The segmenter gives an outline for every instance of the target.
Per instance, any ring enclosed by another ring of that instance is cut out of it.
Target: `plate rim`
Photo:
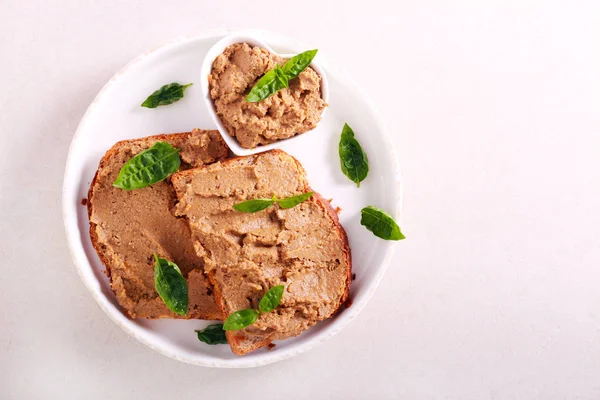
[[[125,72],[148,57],[169,50],[175,46],[203,39],[215,38],[240,32],[254,32],[258,35],[276,35],[295,45],[307,47],[303,43],[288,36],[266,30],[230,29],[206,30],[196,34],[180,36],[144,52],[126,64],[107,81],[96,95],[79,122],[71,141],[66,159],[61,196],[64,228],[70,254],[81,280],[96,302],[108,317],[126,333],[151,349],[170,358],[190,364],[207,367],[228,368],[250,368],[269,364],[284,360],[308,351],[337,334],[353,320],[367,304],[378,287],[388,268],[396,247],[396,242],[390,241],[386,243],[385,254],[380,266],[374,274],[372,283],[361,292],[360,299],[354,298],[352,309],[347,309],[335,317],[329,328],[319,333],[310,341],[280,352],[266,353],[263,358],[249,360],[243,357],[226,360],[204,360],[180,355],[158,345],[150,339],[139,335],[130,327],[118,319],[108,304],[109,300],[99,291],[95,289],[84,274],[83,267],[93,269],[86,257],[81,238],[81,231],[78,226],[76,202],[72,202],[72,192],[78,193],[77,187],[68,180],[73,174],[73,150],[98,102],[112,85],[121,79]],[[364,101],[376,120],[383,139],[393,161],[396,192],[396,197],[393,202],[396,210],[390,210],[396,221],[401,222],[402,200],[402,180],[399,160],[386,124],[372,101],[363,90],[345,70],[336,66],[326,57],[322,57],[320,61],[326,71],[333,71],[341,77],[350,90],[358,94]]]

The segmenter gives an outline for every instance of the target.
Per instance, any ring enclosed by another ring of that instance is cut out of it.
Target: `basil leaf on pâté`
[[[223,324],[223,329],[226,331],[230,331],[239,330],[253,324],[257,320],[258,316],[258,312],[252,309],[244,309],[235,312],[231,314]]]
[[[224,344],[228,343],[226,338],[225,331],[223,328],[223,324],[213,324],[208,326],[202,330],[194,330],[197,334],[199,340],[209,345]]]
[[[163,142],[156,142],[152,148],[143,151],[135,156],[124,164],[119,173],[117,178],[113,184],[116,187],[127,190],[140,189],[163,180],[169,175],[177,171],[180,165],[179,149],[173,148],[169,143]]]
[[[268,290],[262,298],[259,304],[259,309],[260,313],[266,313],[270,312],[276,308],[280,304],[282,296],[284,292],[284,285],[275,286]]]
[[[190,87],[194,83],[190,83],[186,85],[182,85],[178,83],[174,82],[173,83],[167,84],[163,86],[151,94],[141,105],[142,107],[151,108],[155,108],[159,106],[171,104],[178,101],[184,97],[184,92],[186,88]]]
[[[315,192],[307,192],[309,193],[304,193],[299,195],[277,200],[277,202],[282,209],[288,209],[293,207],[309,199],[314,193]]]
[[[234,209],[241,212],[252,213],[264,210],[265,209],[276,203],[279,204],[280,208],[285,209],[291,208],[309,199],[315,192],[310,192],[282,199],[278,199],[275,195],[270,199],[254,199],[232,205]]]
[[[188,288],[187,283],[180,270],[176,264],[154,254],[155,262],[155,287],[159,295],[169,309],[173,312],[182,315],[186,315],[188,306]]]
[[[259,305],[259,312],[250,308],[237,311],[229,315],[223,325],[223,329],[226,331],[233,331],[242,329],[253,324],[261,313],[267,313],[273,311],[280,303],[284,290],[284,285],[279,285],[273,287],[266,292],[261,299]]]
[[[300,75],[301,72],[308,67],[316,55],[318,51],[317,49],[306,51],[295,56],[288,60],[282,67],[283,71],[289,80],[293,79]]]
[[[258,102],[267,98],[282,89],[289,87],[289,81],[295,78],[310,65],[318,50],[315,49],[304,52],[297,55],[288,60],[283,66],[276,66],[274,69],[267,72],[256,82],[245,99],[246,102]]]
[[[392,217],[383,210],[372,206],[367,206],[361,210],[361,225],[365,226],[370,231],[375,235],[386,240],[401,240],[405,238],[396,222],[394,221]]]
[[[369,170],[367,155],[363,150],[359,142],[355,139],[353,130],[346,123],[343,128],[339,144],[339,153],[342,172],[359,187],[361,182],[366,178]]]
[[[281,68],[278,66],[274,69],[269,71],[264,75],[259,80],[254,86],[244,100],[247,102],[258,102],[263,100],[280,90],[288,86],[288,78],[281,72]]]
[[[233,208],[238,211],[248,213],[253,213],[264,210],[274,204],[277,199],[274,195],[272,199],[253,199],[249,200],[239,203],[233,205]]]

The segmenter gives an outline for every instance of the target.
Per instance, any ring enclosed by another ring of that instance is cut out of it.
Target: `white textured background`
[[[0,399],[235,399],[600,399],[600,5],[595,1],[401,1],[323,1],[180,1],[1,0],[0,9]],[[142,52],[179,36],[223,27],[268,29],[312,44],[352,74],[378,106],[394,138],[404,175],[403,229],[409,239],[400,242],[392,265],[368,307],[338,337],[297,358],[254,370],[215,370],[182,364],[160,355],[131,339],[106,317],[88,294],[73,265],[64,238],[60,202],[63,169],[69,143],[83,112],[105,82],[121,67]]]

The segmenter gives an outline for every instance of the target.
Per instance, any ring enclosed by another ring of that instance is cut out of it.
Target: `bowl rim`
[[[278,352],[268,352],[258,358],[249,359],[242,357],[224,360],[194,358],[172,352],[158,344],[156,340],[137,333],[135,328],[129,324],[122,311],[115,307],[101,291],[85,252],[78,221],[78,186],[74,174],[73,149],[76,143],[81,140],[81,133],[87,124],[88,118],[107,89],[120,80],[126,71],[147,58],[171,50],[172,47],[192,42],[235,33],[234,29],[215,29],[202,32],[198,34],[182,36],[145,52],[128,63],[113,76],[100,90],[81,119],[71,142],[66,160],[62,191],[62,206],[64,226],[69,250],[78,273],[84,284],[102,310],[123,330],[143,344],[163,355],[193,365],[222,368],[247,368],[265,365],[280,361],[308,351],[332,337],[349,324],[360,312],[368,302],[379,285],[389,265],[395,249],[394,242],[386,242],[384,257],[379,267],[373,274],[371,283],[360,292],[353,294],[353,306],[333,318],[328,328],[317,333],[308,341]],[[322,58],[321,62],[329,72],[335,70],[337,75],[341,76],[349,89],[360,95],[375,118],[385,146],[390,153],[394,167],[396,195],[394,200],[395,210],[386,210],[391,213],[397,221],[401,223],[402,193],[400,164],[388,131],[382,118],[371,100],[346,71]],[[255,30],[256,35],[273,35],[284,38],[294,46],[305,47],[304,43],[274,32]]]
[[[265,49],[271,53],[279,56],[283,58],[291,58],[296,54],[281,54],[273,50],[260,36],[257,31],[249,30],[239,30],[217,41],[208,51],[204,58],[201,69],[201,89],[203,98],[206,103],[208,111],[217,127],[217,129],[233,153],[239,156],[245,156],[264,152],[279,147],[292,141],[312,131],[307,131],[301,135],[297,135],[265,145],[260,145],[254,148],[250,149],[245,148],[240,145],[236,138],[229,134],[226,128],[217,114],[214,102],[210,95],[210,91],[208,77],[211,73],[213,64],[216,58],[229,46],[238,43],[245,43]],[[318,52],[310,65],[321,78],[321,96],[326,104],[329,100],[329,89],[327,77],[325,71],[320,64],[320,55]],[[321,120],[325,115],[328,107],[325,107],[321,115]]]

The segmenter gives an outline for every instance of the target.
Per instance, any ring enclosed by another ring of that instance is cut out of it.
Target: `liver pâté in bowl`
[[[288,87],[284,87],[262,101],[248,101],[248,95],[265,74],[279,67],[285,68],[285,62],[291,59],[296,55],[277,54],[269,46],[254,38],[246,36],[232,35],[217,42],[208,53],[202,66],[202,89],[209,111],[221,134],[235,155],[248,155],[272,149],[279,146],[283,140],[287,142],[315,128],[324,115],[328,99],[327,81],[323,71],[314,60],[296,77],[286,82]]]

